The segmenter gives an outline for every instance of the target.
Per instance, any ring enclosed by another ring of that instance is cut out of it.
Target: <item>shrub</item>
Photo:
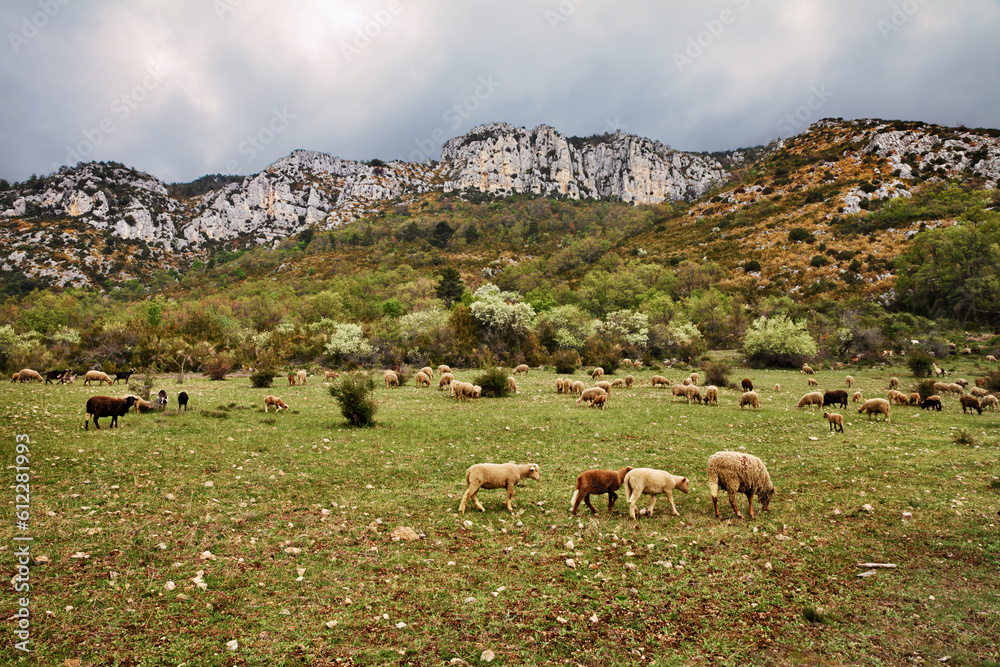
[[[564,374],[571,375],[575,373],[580,363],[580,358],[578,353],[573,350],[567,350],[565,351],[559,351],[552,354],[550,363],[554,365],[556,374]]]
[[[151,367],[143,374],[141,382],[135,373],[129,380],[128,386],[130,393],[148,401],[150,397],[151,390],[156,381],[155,367]]]
[[[719,387],[728,387],[728,376],[731,370],[729,365],[722,361],[712,362],[714,361],[703,361],[700,365],[700,370],[705,374],[705,384],[710,385],[715,385]]]
[[[220,353],[214,355],[202,365],[206,375],[212,380],[220,381],[224,379],[227,374],[232,370],[233,363],[229,356],[224,353]]]
[[[988,371],[984,379],[984,388],[991,392],[1000,393],[1000,371],[992,370],[993,371]]]
[[[375,383],[370,373],[356,372],[341,377],[339,382],[332,385],[329,389],[331,396],[337,400],[342,414],[350,426],[361,427],[369,427],[375,424],[374,420],[378,405],[375,396]]]
[[[743,268],[745,272],[757,272],[761,271],[761,265],[759,261],[755,259],[753,259],[744,263]]]
[[[473,380],[473,384],[481,387],[481,396],[492,398],[506,398],[509,394],[508,380],[509,374],[505,368],[487,367],[484,372]]]
[[[915,377],[919,378],[928,376],[932,371],[934,360],[928,353],[918,351],[910,354],[907,359],[907,365]]]
[[[812,237],[812,234],[806,229],[800,227],[796,227],[791,229],[788,236],[788,241],[797,242],[806,241]]]
[[[770,318],[763,316],[755,320],[744,336],[743,350],[749,364],[756,367],[771,366],[798,368],[810,357],[816,354],[817,347],[815,341],[806,329],[805,321],[795,322],[783,314]]]
[[[978,442],[974,435],[963,429],[958,432],[953,434],[952,435],[953,444],[960,445],[977,446]]]
[[[920,396],[921,400],[923,400],[930,396],[935,394],[934,385],[936,380],[930,379],[920,380],[916,385],[913,386],[912,391],[918,393]]]
[[[810,265],[817,268],[825,266],[830,262],[827,257],[823,255],[816,255],[811,258]]]
[[[255,372],[249,376],[252,388],[267,388],[272,386],[273,381],[277,374],[273,370],[263,369]]]

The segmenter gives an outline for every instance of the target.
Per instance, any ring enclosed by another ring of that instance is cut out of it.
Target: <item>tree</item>
[[[520,302],[518,293],[504,292],[490,282],[476,290],[470,309],[472,316],[480,325],[483,342],[497,350],[510,350],[522,341],[535,317],[535,312],[530,304]]]
[[[446,247],[454,233],[454,229],[444,221],[440,221],[435,226],[430,239],[429,242],[432,246],[442,249]]]
[[[474,223],[470,223],[466,228],[464,235],[466,242],[471,245],[477,244],[482,239],[482,235],[478,228]]]
[[[765,366],[800,367],[806,359],[816,353],[817,345],[807,330],[805,321],[795,322],[782,314],[771,318],[763,316],[754,321],[744,337],[743,350],[750,364]]]
[[[450,308],[453,302],[460,300],[465,290],[459,271],[453,267],[446,267],[441,272],[441,278],[437,285],[435,292],[436,296],[444,302],[446,308]]]

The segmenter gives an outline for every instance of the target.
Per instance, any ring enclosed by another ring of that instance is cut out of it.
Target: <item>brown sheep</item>
[[[743,378],[741,381],[742,390],[745,392],[749,391],[753,391],[753,384],[750,378]]]
[[[15,383],[19,382],[20,375],[18,372],[14,372],[16,373],[13,373],[11,379],[11,383]]]
[[[609,514],[613,509],[614,504],[617,499],[617,491],[621,486],[627,473],[633,469],[630,467],[626,467],[619,470],[605,470],[595,469],[582,472],[577,478],[576,489],[571,500],[571,514],[575,516],[581,499],[594,515],[598,513],[589,500],[591,495],[608,495],[608,508]]]
[[[858,410],[858,414],[866,412],[869,417],[870,422],[874,414],[885,414],[885,422],[891,422],[890,414],[890,404],[886,399],[878,398],[867,399]]]
[[[976,397],[963,395],[960,399],[963,413],[964,415],[967,411],[975,410],[981,415],[983,409],[979,401]]]
[[[116,428],[118,424],[118,417],[126,414],[137,401],[136,396],[128,396],[123,399],[105,396],[94,396],[88,399],[85,409],[86,416],[85,423],[85,430],[89,430],[89,423],[92,416],[96,429],[100,429],[98,419],[102,417],[111,417],[111,428]]]
[[[754,408],[755,410],[759,410],[759,396],[756,392],[750,391],[742,394],[739,403],[739,408],[742,412],[743,406],[748,406]]]
[[[912,392],[909,396],[909,405],[914,406],[918,405],[920,401],[920,394],[917,392]]]
[[[603,388],[597,387],[592,387],[582,392],[576,402],[576,405],[580,405],[584,401],[592,406],[597,396],[607,396],[607,394]]]
[[[815,387],[818,386],[818,381],[815,379],[811,377],[807,379],[807,385],[811,387]]]
[[[605,409],[607,402],[608,397],[605,393],[604,395],[599,395],[594,397],[593,401],[591,402],[590,407],[595,408]]]
[[[954,380],[954,383],[960,385],[963,389],[967,388],[968,384],[969,384],[968,381],[962,378],[961,378]]]
[[[296,385],[296,375],[294,374],[288,374],[287,379],[289,386],[292,386]]]
[[[842,415],[835,413],[826,413],[825,411],[824,416],[830,423],[830,430],[836,432],[838,429],[841,433],[845,432],[843,427],[844,421]]]
[[[276,412],[283,410],[288,411],[289,407],[278,397],[272,395],[268,395],[265,399],[265,413],[269,412],[269,407],[273,406],[276,407]]]
[[[340,373],[335,371],[325,370],[324,373],[324,379],[335,379],[340,377]]]
[[[829,405],[841,405],[841,407],[846,408],[848,403],[847,392],[842,390],[826,391],[823,397],[823,403],[821,407],[825,407]]]
[[[775,393],[779,393],[781,392],[781,388],[780,384],[776,383],[774,387],[774,389]]]

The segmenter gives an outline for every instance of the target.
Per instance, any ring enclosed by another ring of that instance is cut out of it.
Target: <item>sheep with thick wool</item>
[[[702,403],[703,399],[700,389],[694,383],[685,387],[685,392],[689,405],[695,402]]]
[[[743,378],[741,381],[741,387],[744,392],[749,391],[753,391],[753,384],[751,378]]]
[[[566,382],[561,378],[557,378],[555,381],[555,386],[557,393],[561,394],[564,393],[565,386]]]
[[[529,372],[529,368],[527,364],[521,364],[514,368],[513,373],[515,376],[523,372],[526,376]]]
[[[682,397],[686,398],[686,394],[687,386],[691,385],[676,384],[671,387],[672,397],[672,401],[676,401],[677,397]]]
[[[704,402],[707,405],[714,405],[718,406],[718,402],[719,390],[717,386],[713,385],[708,385],[710,386],[705,387]]]
[[[890,413],[890,404],[888,400],[880,398],[873,398],[868,400],[859,408],[858,413],[867,413],[869,417],[870,422],[874,414],[885,414],[885,422],[891,422]]]
[[[858,391],[853,394],[852,398],[852,402],[855,403],[863,402],[863,393],[862,391]]]
[[[453,373],[452,369],[447,365],[446,364],[442,364],[438,366],[438,371],[439,375],[442,375],[446,373]]]
[[[604,389],[607,394],[610,395],[612,387],[611,383],[605,380],[602,380],[595,383],[594,386]]]
[[[100,386],[106,381],[110,386],[113,381],[107,374],[100,371],[90,370],[85,375],[84,385],[89,386],[92,381],[98,381]]]
[[[571,386],[569,392],[578,395],[582,394],[586,388],[586,385],[581,381],[574,381]]]
[[[608,511],[611,512],[617,497],[616,491],[621,487],[628,472],[632,470],[632,467],[625,467],[618,470],[604,470],[598,469],[586,470],[578,476],[575,489],[570,506],[571,514],[575,516],[581,500],[586,504],[593,514],[597,514],[597,510],[591,505],[590,495],[608,495]]]
[[[890,389],[887,394],[887,400],[892,404],[904,406],[909,404],[909,399],[907,395],[894,389]]]
[[[615,388],[625,388],[625,380],[622,378],[616,378],[611,382],[611,386]]]
[[[269,394],[265,399],[265,413],[269,412],[269,408],[273,405],[276,409],[276,412],[283,410],[288,411],[289,409],[288,405],[283,402],[280,398]]]
[[[510,393],[517,394],[518,392],[516,382],[514,376],[509,376],[507,380],[508,390]]]
[[[899,385],[899,380],[897,377],[893,376],[894,377],[890,377],[889,384],[889,389],[896,389]]]
[[[739,519],[744,518],[736,503],[736,493],[742,493],[747,496],[750,519],[755,518],[752,498],[756,496],[764,511],[768,511],[775,490],[763,461],[755,456],[741,452],[721,451],[710,456],[708,460],[708,483],[714,511],[717,518],[722,519],[718,509],[718,500],[719,490],[723,489],[727,492],[731,506]]]
[[[679,515],[674,502],[673,493],[675,489],[688,494],[690,488],[689,481],[686,477],[674,475],[665,471],[649,468],[635,468],[626,474],[622,487],[626,494],[629,505],[629,512],[632,519],[637,519],[636,505],[639,498],[643,494],[652,496],[652,501],[646,513],[651,517],[659,494],[665,494],[671,505],[671,513],[675,516]]]
[[[426,367],[421,368],[419,372],[423,372],[429,379],[433,379],[434,377],[434,373],[433,369],[428,366],[424,366]]]
[[[431,383],[429,376],[422,371],[421,371],[416,374],[415,379],[415,386],[419,388],[425,386],[429,388]]]
[[[988,395],[983,397],[981,402],[981,406],[984,410],[988,409],[991,411],[996,411],[998,408],[998,400],[996,396],[992,395]]]
[[[634,377],[630,374],[624,378],[624,381],[626,388],[631,388],[633,385],[635,381]]]
[[[739,408],[742,412],[743,406],[751,407],[756,410],[759,410],[759,395],[753,391],[749,391],[742,394],[739,401]]]
[[[655,388],[661,386],[670,386],[670,383],[668,379],[662,376],[658,375],[653,375],[650,379],[651,386]]]
[[[920,402],[920,394],[917,392],[910,392],[908,399],[908,404],[912,406],[917,406]]]
[[[450,372],[446,372],[440,375],[438,390],[441,390],[448,386],[452,383],[454,379],[454,375]]]
[[[852,388],[855,381],[855,380],[852,376],[848,375],[845,379],[848,389]]]
[[[306,370],[303,369],[296,372],[296,377],[299,384],[304,385],[306,384],[307,377],[308,375]]]
[[[821,408],[823,404],[823,393],[817,392],[811,392],[806,394],[801,398],[796,407],[801,409],[806,406],[810,406],[814,405]]]
[[[19,371],[18,375],[20,383],[29,382],[44,382],[44,379],[41,374],[34,370],[26,368]]]
[[[830,413],[824,412],[824,418],[826,418],[830,424],[830,430],[836,432],[838,429],[841,433],[845,432],[843,427],[844,421],[842,415],[835,413]]]
[[[399,379],[396,373],[390,370],[386,370],[384,374],[384,380],[386,389],[393,386],[399,386]]]
[[[804,364],[801,368],[801,372],[810,375],[814,374],[815,372],[813,368],[806,364]]]
[[[480,489],[498,489],[505,488],[507,492],[506,507],[508,511],[513,511],[512,504],[515,486],[523,479],[531,479],[540,482],[540,470],[538,464],[518,464],[511,462],[504,464],[481,463],[471,466],[466,472],[465,478],[467,487],[459,506],[459,513],[464,514],[468,500],[472,500],[477,508],[481,511],[486,511],[477,498],[477,494]]]
[[[813,387],[817,387],[819,382],[815,379],[810,377],[811,378],[807,378],[807,386]]]
[[[688,380],[689,379],[691,383],[697,385],[700,379],[700,375],[696,372],[692,372],[689,376]]]
[[[601,367],[595,367],[591,373],[592,379],[596,379],[599,377],[603,377],[605,373],[604,369]]]
[[[604,396],[606,402],[607,393],[602,387],[592,387],[582,392],[576,402],[576,405],[580,405],[584,401],[592,406],[597,396]]]

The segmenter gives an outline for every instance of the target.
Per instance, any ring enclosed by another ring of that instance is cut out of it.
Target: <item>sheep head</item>
[[[528,470],[527,477],[536,481],[540,482],[540,470],[538,464],[530,464]]]
[[[758,500],[759,500],[764,511],[769,511],[769,506],[772,498],[776,490],[773,487],[768,489],[757,494]]]

